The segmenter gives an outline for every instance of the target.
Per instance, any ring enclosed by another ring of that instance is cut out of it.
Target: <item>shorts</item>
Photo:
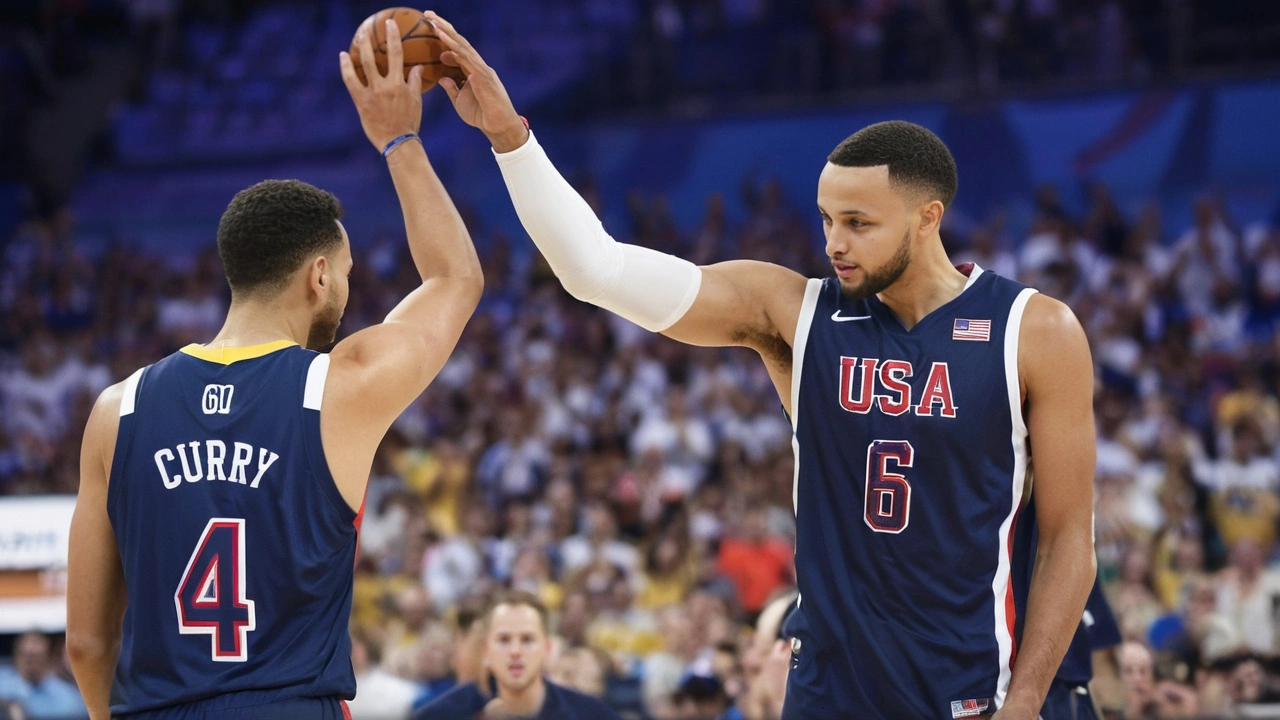
[[[285,718],[300,720],[352,720],[345,702],[336,696],[319,698],[309,697],[296,697],[277,700],[280,690],[256,690],[222,694],[198,701],[151,710],[111,716],[116,720],[278,720]]]
[[[1094,701],[1087,686],[1076,683],[1065,683],[1055,680],[1051,685],[1040,713],[1041,720],[1101,720],[1096,712]]]

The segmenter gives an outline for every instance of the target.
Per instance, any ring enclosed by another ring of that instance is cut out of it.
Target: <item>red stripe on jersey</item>
[[[1017,639],[1015,634],[1016,618],[1016,609],[1012,578],[1007,579],[1005,603],[1006,607],[1006,618],[1011,645],[1009,664],[1011,670],[1016,661],[1017,653]],[[1007,550],[1011,572],[1013,564],[1013,544],[1020,508],[1015,513],[1010,529],[1007,541]]]
[[[357,534],[357,540],[354,558],[353,567],[358,566],[359,556],[359,534],[361,530],[366,501],[367,501],[367,491],[368,487],[366,483],[365,493],[362,497],[362,501],[356,516],[352,522]],[[350,720],[349,715],[347,720]]]

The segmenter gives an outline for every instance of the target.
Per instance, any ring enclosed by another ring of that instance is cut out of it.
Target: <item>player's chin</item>
[[[866,293],[867,282],[864,277],[855,278],[851,277],[846,278],[842,277],[837,277],[843,295],[848,298],[854,300],[858,300],[865,299],[869,293]]]

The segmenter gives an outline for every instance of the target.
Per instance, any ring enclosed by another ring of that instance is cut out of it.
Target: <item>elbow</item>
[[[1049,560],[1066,562],[1093,577],[1097,569],[1097,560],[1091,524],[1081,529],[1068,532],[1047,533],[1042,526],[1037,554],[1037,562]]]
[[[119,636],[111,637],[83,631],[78,631],[68,628],[66,639],[66,651],[73,665],[84,665],[98,663],[104,660],[115,656],[119,647]]]
[[[483,273],[478,267],[475,272],[461,279],[459,291],[463,300],[473,312],[478,305],[483,295],[485,283]]]

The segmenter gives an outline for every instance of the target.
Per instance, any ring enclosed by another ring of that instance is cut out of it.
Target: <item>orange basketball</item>
[[[365,20],[360,26],[372,32],[371,39],[378,72],[384,75],[388,72],[388,61],[385,31],[386,19],[394,19],[398,26],[402,42],[405,79],[415,65],[422,65],[422,89],[424,93],[436,85],[440,78],[447,75],[461,82],[465,77],[460,68],[443,64],[439,59],[444,47],[436,34],[435,28],[429,23],[421,11],[410,8],[398,7],[381,10]],[[363,84],[368,84],[354,37],[349,50],[357,75]]]

